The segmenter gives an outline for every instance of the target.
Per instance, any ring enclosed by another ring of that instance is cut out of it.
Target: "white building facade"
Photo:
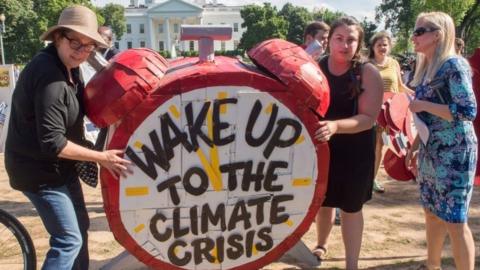
[[[145,0],[145,4],[138,4],[138,1],[131,0],[129,6],[125,8],[125,16],[127,29],[121,39],[115,41],[115,46],[121,50],[131,48],[146,47],[158,51],[172,51],[174,47],[176,52],[187,51],[198,51],[198,41],[180,41],[180,29],[181,25],[229,25],[233,28],[232,39],[228,41],[214,41],[215,50],[235,50],[245,29],[241,27],[243,20],[240,15],[241,6],[226,6],[222,4],[212,3],[206,4],[204,0],[196,0],[194,3],[186,0],[167,0],[161,1],[149,0]]]

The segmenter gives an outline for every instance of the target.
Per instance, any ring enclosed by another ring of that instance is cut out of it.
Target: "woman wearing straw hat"
[[[89,221],[82,190],[75,167],[76,161],[93,161],[108,169],[111,173],[125,175],[129,161],[122,159],[120,150],[94,151],[81,146],[84,139],[83,122],[84,113],[81,101],[84,86],[79,77],[79,67],[97,47],[107,47],[98,32],[96,14],[88,8],[81,6],[72,6],[63,10],[57,25],[50,28],[41,36],[42,40],[51,41],[51,44],[37,54],[25,67],[20,76],[12,98],[11,114],[5,152],[5,165],[12,187],[23,192],[35,206],[50,237],[50,249],[46,255],[43,269],[88,269],[89,260],[87,242],[87,233]]]

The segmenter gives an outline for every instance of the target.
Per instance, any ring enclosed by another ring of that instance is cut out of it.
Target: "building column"
[[[153,24],[153,18],[149,16],[147,17],[148,23],[148,32],[147,43],[147,47],[148,47],[156,51],[157,51],[157,42],[155,36],[155,28]]]
[[[170,24],[169,17],[166,17],[165,20],[165,26],[164,30],[166,31],[166,35],[165,50],[171,52],[171,43],[170,28]]]
[[[184,17],[182,17],[182,19],[179,31],[178,39],[180,40],[181,38],[181,25],[186,24],[186,18]],[[188,41],[181,41],[181,43],[180,47],[182,51],[186,51],[186,42]]]

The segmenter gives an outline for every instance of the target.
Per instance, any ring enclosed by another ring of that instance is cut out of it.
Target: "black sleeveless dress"
[[[330,148],[330,159],[328,184],[326,198],[322,206],[339,208],[346,212],[353,213],[361,210],[364,203],[371,199],[374,175],[375,149],[375,133],[373,128],[368,130],[353,134],[336,134],[331,137],[328,143]],[[325,118],[327,120],[336,120],[350,117],[357,114],[357,97],[352,98],[350,93],[349,86],[355,78],[350,70],[339,76],[332,75],[328,69],[328,57],[324,57],[320,62],[320,67],[327,79],[330,87],[330,105]]]

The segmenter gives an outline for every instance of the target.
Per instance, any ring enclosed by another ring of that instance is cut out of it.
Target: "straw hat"
[[[65,28],[79,33],[90,38],[94,40],[97,46],[107,48],[109,47],[105,42],[103,38],[99,35],[98,30],[98,26],[96,14],[93,11],[86,7],[78,5],[73,5],[75,6],[68,7],[63,10],[59,18],[57,25],[50,28],[44,33],[40,37],[41,41],[42,40],[52,41],[53,37],[52,33],[59,29]]]

